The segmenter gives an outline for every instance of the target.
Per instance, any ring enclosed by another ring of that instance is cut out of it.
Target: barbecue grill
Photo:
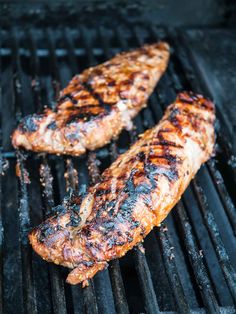
[[[8,21],[1,29],[0,101],[1,105],[0,160],[1,171],[0,182],[1,209],[0,216],[0,313],[190,313],[236,313],[236,247],[235,243],[236,229],[235,193],[236,177],[234,147],[230,143],[236,123],[236,114],[220,93],[212,75],[219,75],[205,65],[203,49],[206,57],[219,61],[219,54],[227,51],[235,67],[236,49],[235,40],[236,34],[233,30],[210,28],[176,29],[158,26],[154,22],[120,21],[113,26],[105,24],[96,27],[82,23],[57,27],[38,23],[29,28]],[[142,244],[120,259],[109,262],[109,268],[97,274],[86,288],[66,284],[65,280],[68,270],[45,262],[32,251],[27,238],[28,231],[53,212],[53,207],[61,203],[65,196],[69,197],[73,190],[81,194],[85,193],[87,186],[97,182],[101,173],[119,154],[124,152],[140,133],[156,124],[162,116],[166,105],[173,101],[178,91],[192,89],[217,101],[217,142],[215,156],[203,166],[181,199],[161,226],[150,233]],[[41,111],[45,105],[54,107],[61,88],[65,86],[72,76],[86,68],[106,60],[118,52],[156,41],[160,39],[166,39],[173,49],[168,69],[150,98],[148,105],[135,119],[133,131],[123,131],[120,137],[105,147],[76,158],[14,151],[11,145],[10,135],[20,118],[28,114]],[[226,72],[224,84],[228,86],[231,74]]]

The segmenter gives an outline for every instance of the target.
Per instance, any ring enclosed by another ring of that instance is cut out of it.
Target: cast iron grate
[[[88,184],[97,182],[100,174],[120,153],[124,152],[140,133],[156,124],[161,117],[164,109],[174,98],[179,89],[192,89],[212,97],[208,88],[197,71],[197,66],[192,58],[185,37],[176,31],[171,32],[151,26],[132,26],[126,25],[111,29],[103,28],[91,29],[81,26],[76,29],[66,28],[53,29],[35,28],[30,30],[20,29],[2,29],[0,86],[1,90],[1,134],[1,161],[0,192],[1,200],[0,223],[0,312],[7,313],[21,312],[36,313],[168,313],[176,312],[183,313],[201,313],[205,311],[211,313],[235,313],[236,295],[236,280],[235,267],[236,263],[235,244],[236,224],[235,197],[224,185],[230,180],[235,184],[236,176],[233,164],[226,161],[233,158],[228,144],[218,130],[218,147],[216,157],[204,165],[178,204],[162,225],[151,232],[142,245],[128,253],[124,258],[111,262],[108,269],[96,275],[87,288],[83,289],[79,286],[72,287],[64,283],[67,270],[44,262],[32,252],[27,240],[28,229],[39,223],[51,212],[51,208],[61,202],[66,193],[70,193],[71,189],[76,189],[83,194]],[[120,51],[136,47],[146,42],[153,42],[160,38],[166,38],[172,45],[172,56],[168,70],[150,99],[148,107],[141,112],[135,120],[135,129],[130,132],[124,131],[118,140],[101,149],[78,158],[52,156],[19,152],[15,153],[11,147],[10,134],[19,119],[27,114],[42,110],[44,105],[54,106],[60,90],[72,76],[87,67],[103,61]],[[14,175],[17,160],[22,174],[19,179]],[[32,184],[27,184],[28,177]]]

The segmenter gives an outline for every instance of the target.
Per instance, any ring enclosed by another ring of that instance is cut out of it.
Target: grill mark
[[[164,128],[166,129],[162,129],[158,132],[164,133],[168,133],[173,132],[173,129],[171,128]]]
[[[141,146],[144,147],[150,146],[152,148],[154,146],[165,146],[179,148],[183,148],[183,146],[179,144],[177,144],[174,142],[166,140],[159,140],[161,141],[156,141],[155,143],[155,141],[150,144],[149,143],[145,143]]]
[[[146,91],[146,88],[142,86],[140,86],[137,88],[141,91]]]
[[[140,194],[149,194],[152,187],[147,184],[143,183],[135,187],[134,181],[134,177],[137,172],[137,169],[132,169],[129,178],[128,178],[124,187],[119,193],[124,192],[127,196],[125,200],[123,200],[119,207],[118,211],[114,218],[111,222],[115,228],[115,224],[124,223],[128,223],[131,230],[136,228],[141,224],[132,217],[134,207]],[[110,207],[109,212],[108,210],[109,216],[114,216],[114,212],[115,206],[117,202],[113,200],[113,201],[109,202],[109,206],[107,206],[106,210]],[[120,241],[116,241],[114,237],[117,237],[114,235],[109,239],[110,247],[118,245],[122,245]],[[97,212],[96,217],[97,221],[96,222],[97,226],[99,226],[99,218],[100,214]],[[102,230],[99,231],[106,237],[109,232]],[[102,220],[102,225],[106,228],[107,221]],[[132,242],[131,238],[127,238],[123,244],[128,240],[128,242]],[[101,211],[104,212],[104,207]],[[118,235],[119,230],[117,230]],[[119,186],[119,181],[118,184]]]
[[[211,101],[208,99],[204,99],[195,95],[191,92],[187,92],[189,93],[181,93],[178,98],[177,100],[182,101],[180,102],[189,104],[193,105],[194,104],[205,110],[214,111],[214,109],[212,105],[211,106]]]
[[[213,112],[214,112],[214,110],[213,106],[209,105],[209,104],[204,102],[200,102],[199,104],[198,102],[198,106],[204,109],[205,111],[207,108],[208,111]]]
[[[177,155],[171,155],[169,151],[170,146],[166,145],[162,145],[163,154],[158,156],[159,155],[155,156],[155,153],[150,151],[148,158],[148,161],[144,164],[145,170],[153,186],[156,187],[155,177],[154,176],[158,174],[162,174],[171,182],[178,179],[178,172],[176,168],[177,163],[181,161],[177,159]],[[162,158],[167,160],[169,168],[167,168],[164,166],[157,166],[151,162],[151,154],[158,158]],[[161,140],[159,141],[166,144],[166,140],[165,140],[161,130],[158,131],[157,138]]]
[[[120,85],[124,86],[125,85],[132,85],[133,84],[133,80],[131,79],[125,79],[127,80],[122,80],[124,81],[120,82]]]
[[[87,97],[85,98],[89,98],[89,96],[97,100],[99,104],[97,105],[88,105],[80,107],[74,107],[66,109],[72,111],[77,110],[84,111],[86,112],[79,112],[75,114],[70,116],[66,122],[66,124],[70,124],[80,119],[86,120],[91,120],[95,119],[99,116],[108,114],[111,110],[114,103],[108,103],[104,102],[99,94],[95,92],[93,88],[90,83],[80,81],[81,86],[90,94],[85,96]],[[78,102],[74,96],[73,98],[73,95],[68,93],[63,96],[59,99],[59,102],[63,102],[64,100],[68,99],[73,103],[71,104],[76,105]],[[94,113],[88,110],[92,108],[99,108],[104,109],[99,112]]]
[[[205,119],[199,114],[191,112],[185,108],[184,109],[178,108],[174,108],[167,119],[169,121],[179,130],[183,130],[182,129],[183,120],[181,123],[181,120],[178,118],[178,114],[179,116],[187,117],[187,119],[190,124],[195,131],[197,130],[198,131],[202,123],[203,124],[207,124],[205,123],[211,124],[212,122],[213,121],[209,118],[210,119]]]
[[[75,107],[70,107],[66,108],[66,111],[75,111],[79,112],[79,111],[83,110],[83,111],[95,108],[100,108],[102,107],[98,104],[89,104],[87,105],[86,105],[78,107],[74,106]],[[112,103],[107,103],[107,105],[111,106],[115,104],[114,102]]]
[[[100,95],[95,91],[89,82],[81,82],[81,83],[85,89],[89,92],[91,96],[95,98],[99,103],[99,106],[103,108],[104,108],[105,112],[107,112],[107,113],[111,111],[111,105],[113,104],[104,102]]]
[[[76,98],[70,93],[66,93],[68,94],[63,95],[59,98],[58,103],[60,103],[60,104],[67,100],[68,100],[74,105],[76,105],[78,102]]]
[[[99,105],[95,105],[91,104],[93,105],[88,105],[80,107],[74,108],[68,108],[69,111],[72,111],[66,122],[66,124],[70,124],[74,122],[77,122],[77,120],[81,120],[79,119],[86,121],[90,120],[90,121],[99,116],[106,113],[106,110],[104,110],[104,104],[103,108]],[[110,103],[106,105],[109,109],[110,110],[112,105],[115,103]],[[97,108],[101,109],[100,111],[96,112],[92,112],[92,109],[96,109]],[[73,111],[77,111],[77,112],[73,114]]]
[[[114,87],[116,84],[115,80],[110,80],[107,84],[108,87]]]
[[[194,100],[193,97],[192,97],[188,94],[183,93],[179,95],[178,100],[182,102],[182,103],[193,104]],[[195,100],[196,102],[196,99]]]
[[[168,161],[170,163],[178,163],[182,161],[176,156],[178,155],[174,155],[167,153],[166,153],[162,155],[156,155],[155,152],[151,152],[149,156],[153,157],[152,158],[154,157],[158,159],[164,159]]]

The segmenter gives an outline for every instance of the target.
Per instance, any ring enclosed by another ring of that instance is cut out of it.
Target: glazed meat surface
[[[76,197],[67,206],[60,206],[56,215],[48,219],[30,233],[29,238],[34,250],[47,261],[66,266],[73,269],[66,280],[72,284],[83,282],[92,277],[98,271],[107,267],[107,261],[120,257],[145,238],[154,226],[159,226],[179,199],[193,177],[202,164],[212,155],[214,143],[214,122],[215,116],[213,103],[200,95],[185,92],[179,94],[175,102],[168,107],[163,118],[158,125],[144,133],[140,138],[127,152],[122,155],[107,169],[103,172],[100,182],[89,189],[88,193],[84,198]]]
[[[78,156],[86,152],[86,150],[93,150],[106,144],[113,138],[117,137],[123,128],[131,128],[131,120],[146,104],[148,98],[167,66],[169,55],[169,47],[167,43],[163,42],[150,45],[146,45],[136,50],[120,54],[116,56],[112,59],[100,65],[87,69],[81,74],[74,77],[66,88],[62,91],[55,110],[46,109],[42,114],[34,114],[25,117],[14,132],[12,138],[12,143],[15,148],[22,148],[39,152],[43,152],[74,155]]]

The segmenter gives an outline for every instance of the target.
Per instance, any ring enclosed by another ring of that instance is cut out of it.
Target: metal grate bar
[[[30,224],[29,209],[29,204],[27,187],[25,182],[27,174],[24,164],[25,157],[19,152],[17,152],[17,162],[19,167],[20,173],[20,195],[21,195],[19,207],[20,227],[20,235],[21,251],[22,267],[23,289],[24,303],[25,309],[27,313],[36,313],[37,311],[35,293],[35,287],[33,283],[32,271],[31,256],[32,252],[28,242],[28,233]]]
[[[196,178],[193,178],[192,185],[198,201],[200,206],[199,206],[203,214],[204,220],[206,224],[208,231],[210,235],[221,266],[224,275],[232,296],[236,306],[236,273],[233,268],[230,261],[229,257],[224,246],[216,223],[213,215],[209,208],[207,201],[206,196],[203,191]]]
[[[68,52],[69,60],[70,70],[72,71],[72,75],[74,75],[78,74],[78,66],[76,57],[75,52],[75,47],[73,43],[73,39],[71,35],[70,34],[70,30],[67,28],[66,27],[64,34],[65,41],[66,45],[66,48]]]
[[[29,313],[36,313],[35,287],[32,280],[31,249],[29,245],[27,236],[30,224],[29,209],[28,193],[26,183],[27,177],[28,175],[24,166],[24,161],[25,157],[19,151],[17,154],[17,163],[19,168],[20,174],[20,195],[19,208],[20,236],[21,253],[22,271],[23,290],[23,294],[25,310]],[[22,111],[21,107],[22,101],[22,72],[20,60],[18,52],[19,51],[18,42],[16,37],[15,28],[12,31],[12,37],[13,63],[14,79],[15,107],[16,119],[19,120],[22,115]]]
[[[30,65],[32,78],[32,82],[31,84],[33,91],[34,103],[36,107],[36,111],[41,112],[42,112],[43,108],[43,105],[41,99],[41,93],[40,95],[41,89],[40,72],[39,68],[40,68],[39,60],[37,56],[37,49],[36,44],[32,30],[29,30],[28,34],[30,50],[30,57],[31,55],[30,61]]]
[[[51,285],[53,310],[54,313],[67,313],[63,281],[60,275],[60,268],[52,264],[48,264]],[[44,203],[45,211],[45,215],[51,212],[52,208],[54,205],[54,201],[52,197],[54,194],[52,185],[53,179],[51,172],[47,159],[43,156],[43,160],[40,166],[41,185],[42,185]]]
[[[88,64],[90,67],[96,65],[96,59],[92,49],[91,40],[91,36],[88,36],[87,31],[89,30],[84,27],[82,25],[80,29],[81,31],[81,37],[83,44],[83,45],[85,49],[88,62]]]
[[[144,251],[144,249],[141,244],[138,248],[135,248],[134,253],[135,262],[135,266],[137,270],[139,280],[142,290],[144,296],[145,304],[145,308],[148,314],[149,313],[160,313],[159,307],[157,301],[155,291],[153,285],[151,274],[149,268]]]
[[[13,74],[13,85],[15,97],[15,101],[14,105],[16,121],[17,121],[18,123],[22,116],[21,103],[22,105],[22,85],[21,78],[19,74],[22,72],[21,67],[19,55],[18,39],[17,41],[15,31],[13,28],[12,32],[11,37],[12,52]]]
[[[124,287],[120,269],[119,261],[118,260],[114,260],[110,262],[109,270],[111,279],[111,282],[112,288],[114,292],[114,299],[116,311],[118,314],[129,313],[129,311],[127,301],[125,295]]]
[[[62,279],[60,278],[60,274],[59,269],[50,264],[49,265],[49,270],[50,280],[52,287],[52,299],[53,309],[55,313],[66,313],[66,305],[64,289]],[[45,206],[45,214],[44,212],[45,217],[51,216],[51,211],[54,204],[52,183],[53,179],[50,168],[48,164],[47,158],[48,157],[44,156],[41,166],[41,180]],[[39,68],[39,61],[36,53],[37,49],[32,33],[29,34],[30,42],[30,49],[32,49],[31,56],[31,74],[34,79],[37,79]],[[40,95],[38,98],[38,93],[41,94],[41,84],[38,79],[37,91],[33,87],[33,93],[37,93],[35,96],[35,101],[40,100]],[[41,103],[37,101],[36,106],[40,108],[41,107]]]
[[[176,206],[178,217],[178,223],[180,224],[182,231],[184,235],[184,244],[188,253],[188,256],[190,260],[195,277],[199,286],[199,289],[201,293],[203,301],[210,314],[211,313],[219,313],[219,309],[217,301],[207,274],[207,272],[200,253],[200,250],[197,245],[195,237],[193,235],[193,230],[190,223],[185,210],[181,201]]]
[[[52,85],[54,93],[54,101],[52,104],[52,108],[55,108],[57,99],[58,99],[61,87],[60,80],[59,71],[56,57],[55,50],[55,44],[53,38],[52,30],[50,28],[46,30],[46,37],[48,41],[49,52],[50,62],[51,71],[52,79]]]
[[[180,278],[175,262],[174,249],[169,233],[165,231],[166,228],[163,224],[159,229],[158,237],[160,242],[160,245],[162,249],[162,252],[166,270],[168,275],[168,279],[169,279],[174,296],[177,307],[179,313],[189,313],[190,309],[185,296]]]
[[[214,160],[210,160],[206,163],[215,186],[220,196],[223,205],[228,216],[230,222],[233,229],[234,234],[236,237],[236,210],[227,190],[224,184],[224,182],[221,174],[217,169]]]
[[[2,178],[4,174],[4,161],[2,153],[2,59],[0,55],[0,313],[3,313],[3,250],[4,234],[2,218]],[[1,39],[0,37],[0,50],[1,48]]]

